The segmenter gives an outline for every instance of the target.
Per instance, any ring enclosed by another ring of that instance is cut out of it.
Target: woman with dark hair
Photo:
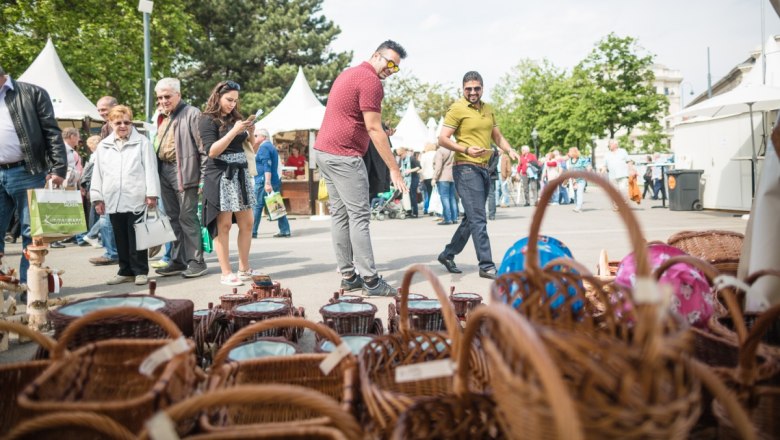
[[[200,119],[199,129],[204,148],[208,155],[205,169],[203,191],[204,197],[202,221],[213,239],[221,270],[221,284],[231,286],[243,285],[243,281],[251,279],[252,272],[248,259],[253,221],[252,209],[256,202],[252,177],[249,172],[247,158],[243,148],[244,140],[254,139],[253,115],[244,121],[239,109],[239,97],[240,85],[232,81],[222,81],[214,87]],[[233,223],[237,223],[239,230],[237,241],[239,257],[239,266],[237,274],[233,273],[229,257],[229,233]]]

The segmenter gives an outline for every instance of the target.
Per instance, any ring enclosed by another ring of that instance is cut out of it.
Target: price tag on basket
[[[352,352],[348,344],[342,342],[321,362],[319,366],[323,374],[327,376],[343,358],[351,354]]]
[[[139,368],[139,372],[147,377],[151,377],[158,366],[170,360],[177,355],[189,351],[189,346],[184,336],[181,336],[170,343],[163,346],[156,350],[145,359],[141,364]]]
[[[411,382],[450,376],[454,374],[456,367],[454,362],[450,359],[432,361],[419,363],[397,367],[395,371],[395,381],[398,383]]]
[[[153,440],[179,440],[179,437],[177,433],[173,422],[164,411],[160,411],[149,419],[145,424],[147,429],[149,438]]]

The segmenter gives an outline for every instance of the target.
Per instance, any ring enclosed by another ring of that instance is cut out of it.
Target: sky
[[[342,31],[330,47],[336,51],[353,50],[353,65],[369,58],[378,44],[387,39],[394,39],[408,51],[408,57],[401,62],[401,68],[424,81],[460,86],[461,75],[470,70],[477,70],[483,75],[488,100],[493,86],[522,59],[547,59],[560,68],[570,69],[588,55],[598,41],[611,32],[636,38],[643,49],[657,56],[654,61],[681,72],[687,101],[707,89],[707,47],[710,48],[712,83],[716,82],[738,64],[746,60],[752,50],[760,49],[762,40],[761,9],[764,3],[765,37],[780,34],[780,20],[768,0],[553,0],[541,1],[519,0],[448,0],[394,0],[381,2],[369,0],[324,0],[322,13],[338,25]]]

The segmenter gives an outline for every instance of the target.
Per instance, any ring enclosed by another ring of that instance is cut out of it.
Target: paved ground
[[[304,307],[309,319],[320,321],[319,309],[337,289],[339,281],[331,244],[329,221],[313,221],[304,217],[291,220],[293,238],[272,238],[277,226],[264,220],[260,226],[260,238],[253,240],[250,257],[251,267],[265,272],[292,290],[295,305]],[[411,264],[420,263],[430,266],[446,287],[453,285],[460,291],[476,292],[488,297],[490,281],[478,277],[476,259],[473,247],[470,243],[456,261],[464,274],[451,276],[435,259],[454,232],[455,226],[438,226],[432,216],[415,219],[375,221],[371,225],[375,256],[379,271],[391,284],[399,286],[405,269]],[[573,205],[549,207],[542,226],[542,233],[557,237],[570,247],[576,259],[591,268],[595,267],[600,249],[607,249],[612,258],[618,259],[630,251],[624,226],[601,191],[595,188],[587,194],[583,213],[572,212]],[[113,293],[144,293],[147,289],[131,285],[107,286],[104,282],[116,273],[116,266],[94,267],[86,259],[101,254],[101,250],[70,245],[67,249],[53,249],[47,258],[48,266],[65,270],[62,296],[81,298]],[[747,222],[731,213],[706,211],[698,212],[680,212],[651,208],[662,203],[648,199],[633,209],[648,240],[665,240],[674,233],[683,230],[722,229],[743,232]],[[186,298],[194,301],[196,309],[206,307],[208,302],[220,303],[218,297],[232,290],[219,284],[219,271],[216,258],[212,253],[207,259],[210,269],[206,276],[189,280],[178,277],[158,278],[157,294],[167,298]],[[494,259],[498,265],[507,249],[517,240],[527,235],[534,209],[522,207],[498,208],[497,219],[488,224]],[[420,276],[413,281],[412,291],[432,296],[432,292]],[[19,244],[6,246],[8,261],[18,265]],[[386,321],[388,299],[375,299],[381,318]],[[17,357],[22,347],[0,355],[0,362]]]

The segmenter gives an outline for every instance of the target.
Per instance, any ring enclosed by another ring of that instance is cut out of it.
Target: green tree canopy
[[[78,87],[93,102],[105,95],[111,95],[132,108],[142,118],[144,89],[143,42],[143,15],[137,11],[137,0],[120,0],[108,3],[96,0],[83,0],[76,2],[65,0],[10,0],[2,3],[0,7],[0,62],[9,73],[17,77],[23,73],[43,48],[47,37],[51,37],[65,68]],[[168,76],[174,73],[176,65],[183,62],[193,53],[189,41],[200,37],[199,28],[188,13],[182,0],[156,1],[151,19],[151,34],[153,59],[152,72],[157,77]]]
[[[384,121],[393,127],[397,125],[410,100],[413,100],[421,118],[425,123],[430,117],[437,121],[446,113],[448,108],[457,98],[458,91],[454,87],[435,83],[425,83],[410,73],[403,72],[397,75],[393,75],[385,81],[384,87],[385,95],[382,106],[382,116]]]
[[[260,107],[268,114],[281,100],[296,76],[298,66],[302,66],[315,94],[324,99],[337,75],[348,65],[352,57],[352,52],[334,53],[327,48],[341,31],[338,27],[320,13],[322,0],[249,0],[228,2],[220,0],[188,0],[190,10],[205,34],[205,38],[193,38],[191,42],[196,54],[194,61],[183,70],[182,76],[188,83],[186,93],[193,104],[200,106],[205,103],[212,89],[218,82],[230,79],[242,85],[242,108],[245,113],[253,113]]]

